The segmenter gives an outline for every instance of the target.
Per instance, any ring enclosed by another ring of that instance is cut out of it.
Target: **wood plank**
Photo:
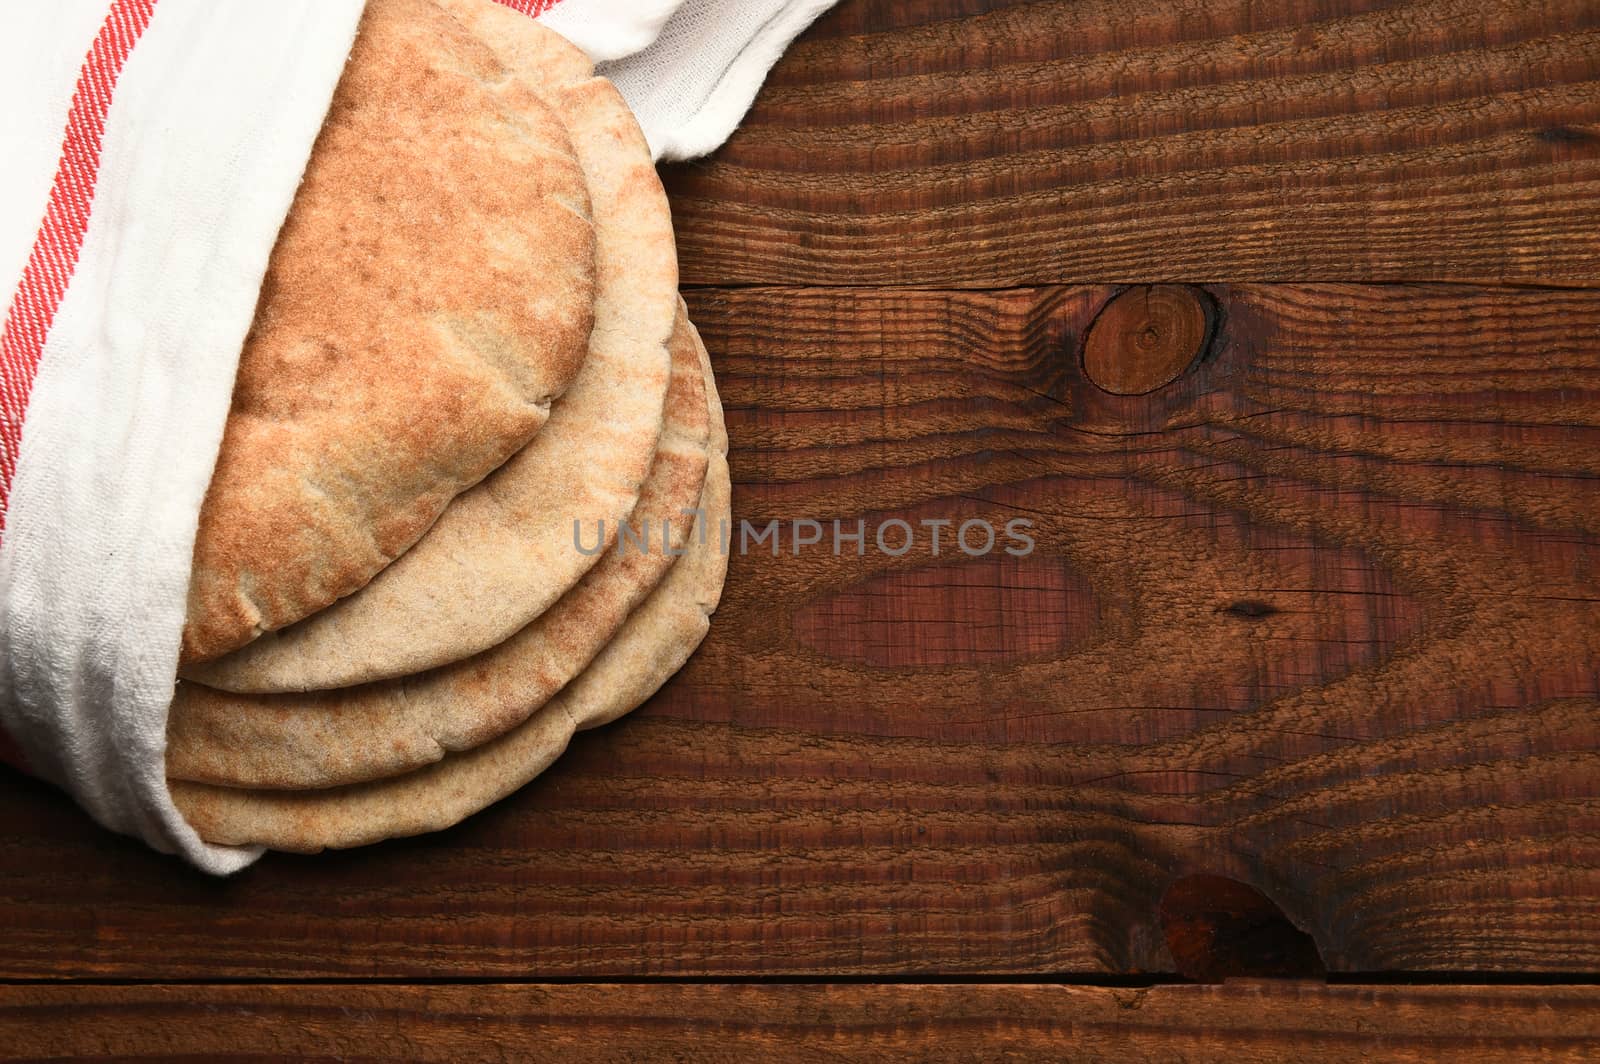
[[[1600,1039],[1600,992],[1593,987],[1387,987],[1233,983],[1220,987],[1165,986],[1120,989],[1050,985],[776,985],[192,986],[0,987],[0,1044],[17,1057],[141,1058],[466,1061],[514,1059],[747,1061],[897,1059],[1137,1061],[1168,1060],[1238,1062],[1301,1060],[1308,1062],[1469,1060],[1518,1062],[1590,1059]]]
[[[578,739],[559,764],[524,791],[448,833],[341,854],[269,858],[232,882],[212,882],[96,828],[43,784],[0,775],[0,976],[215,978],[1015,973],[1278,970],[1600,972],[1600,291],[1455,286],[1217,285],[1202,291],[1216,321],[1207,352],[1174,382],[1144,395],[1109,395],[1085,380],[1079,350],[1111,287],[986,292],[747,289],[691,292],[727,405],[737,517],[748,521],[1033,520],[1034,553],[967,557],[946,538],[937,558],[924,528],[905,555],[832,553],[830,545],[737,555],[711,636],[683,673],[636,715]],[[1273,932],[1274,907],[1312,938],[1321,962]],[[1222,877],[1267,899],[1253,909],[1196,877]],[[1234,928],[1208,953],[1206,928]]]
[[[1597,282],[1600,273],[1600,4],[1592,0],[1207,0],[987,2],[976,0],[854,0],[827,14],[779,63],[742,129],[711,159],[668,168],[686,282],[717,285],[752,283],[991,286],[1076,282],[1183,280],[1436,280]]]

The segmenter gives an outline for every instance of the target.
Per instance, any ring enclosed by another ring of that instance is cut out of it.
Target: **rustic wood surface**
[[[0,987],[0,1043],[19,1055],[135,1058],[466,1061],[520,1059],[587,1061],[806,1061],[859,1059],[1147,1061],[1345,1063],[1355,1060],[1509,1062],[1592,1060],[1600,1029],[1592,987],[1335,987],[1288,983],[1124,988],[1023,985],[501,985],[402,987],[263,985],[212,987]]]
[[[821,544],[736,555],[711,637],[681,675],[631,718],[582,737],[543,779],[452,831],[348,853],[269,858],[223,883],[99,830],[51,788],[0,769],[0,980],[585,978],[1316,976],[1322,972],[1600,974],[1600,69],[1600,4],[1221,0],[1114,3],[844,0],[782,60],[743,131],[711,161],[668,167],[691,311],[710,349],[728,412],[736,519],[822,522]],[[1443,1038],[1481,1058],[1577,1055],[1600,1003],[1594,988],[1251,987],[1221,988],[653,986],[649,987],[10,987],[0,1026],[92,1006],[70,1046],[208,1053],[214,1033],[183,1018],[224,1013],[262,1049],[333,1053],[332,1016],[420,1054],[473,1056],[473,1030],[540,1029],[580,1059],[586,1016],[622,1045],[680,1046],[690,1027],[756,1047],[807,1035],[818,1052],[918,1046],[1043,1048],[1077,1038],[1095,1055],[1277,1059],[1286,1038],[1316,1036],[1297,1055],[1422,1054]],[[968,556],[956,525],[1029,520],[1032,554]],[[872,530],[894,520],[915,526],[904,555],[878,550]],[[831,552],[833,521],[865,529],[865,555]],[[436,1027],[412,1030],[401,1015],[414,1006],[441,1011]],[[937,557],[922,521],[948,520]]]
[[[1590,0],[1176,0],[997,3],[980,0],[846,0],[787,54],[762,92],[751,119],[710,162],[679,167],[672,175],[685,280],[694,283],[1001,285],[1152,280],[1361,280],[1592,281],[1600,270],[1600,4]]]
[[[1203,290],[1219,321],[1206,354],[1177,381],[1148,395],[1112,396],[1084,380],[1076,349],[1113,289],[1099,286],[977,292],[754,288],[692,291],[691,308],[715,360],[733,440],[734,514],[756,526],[805,516],[825,523],[824,542],[793,554],[793,535],[735,557],[712,634],[681,675],[636,715],[588,735],[535,784],[452,832],[343,854],[272,858],[231,882],[213,882],[89,827],[67,801],[41,785],[19,784],[0,812],[0,901],[16,923],[0,940],[0,976],[382,977],[1173,972],[1161,898],[1180,876],[1226,876],[1270,898],[1333,970],[1600,972],[1600,407],[1600,290],[1344,285],[1216,285]],[[968,557],[948,527],[937,558],[926,528],[901,557],[878,552],[873,529],[890,520],[1010,521],[1032,520],[1033,554]],[[867,554],[831,553],[832,521],[865,525]]]

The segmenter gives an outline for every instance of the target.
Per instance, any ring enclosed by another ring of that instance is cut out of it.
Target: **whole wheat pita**
[[[540,79],[539,90],[566,122],[588,181],[596,231],[597,292],[590,351],[578,376],[534,441],[476,487],[458,496],[417,544],[356,593],[293,626],[269,635],[227,657],[184,674],[218,689],[259,693],[331,689],[411,674],[472,656],[504,641],[550,607],[580,579],[596,558],[571,549],[573,524],[612,530],[632,511],[649,468],[662,425],[678,274],[670,211],[639,125],[611,83],[593,76],[587,59],[557,34],[488,0],[449,0],[448,4],[516,70]]]
[[[563,599],[507,641],[473,657],[415,675],[344,689],[297,694],[241,695],[181,682],[168,715],[167,773],[176,779],[247,788],[320,788],[374,780],[412,770],[491,740],[525,721],[589,664],[665,574],[691,530],[706,476],[714,401],[706,353],[680,305],[663,434],[649,475],[626,533]],[[597,528],[580,532],[586,542],[599,540]]]
[[[413,772],[370,783],[313,791],[246,790],[175,781],[170,786],[175,804],[205,840],[223,844],[257,844],[297,853],[349,847],[446,828],[514,792],[541,773],[564,751],[575,731],[609,722],[641,704],[687,661],[704,636],[721,593],[728,563],[719,532],[729,517],[728,466],[722,454],[713,454],[702,503],[709,525],[706,540],[692,539],[690,551],[674,565],[663,582],[586,670],[531,718],[499,739]]]
[[[358,589],[416,541],[451,499],[516,453],[545,424],[551,402],[569,386],[586,353],[593,318],[594,248],[587,183],[564,124],[494,53],[431,0],[371,0],[293,206],[271,256],[253,327],[242,351],[230,417],[199,525],[183,650],[186,663],[207,660],[305,616]]]

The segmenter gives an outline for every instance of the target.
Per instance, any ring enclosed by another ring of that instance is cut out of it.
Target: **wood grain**
[[[696,283],[1000,286],[1102,281],[1411,280],[1596,282],[1600,275],[1600,2],[1582,0],[1205,0],[991,2],[852,0],[831,11],[780,62],[742,128],[713,159],[669,168],[685,281]]]
[[[1588,1061],[1600,1039],[1600,992],[1592,987],[1331,987],[1292,982],[1201,987],[1098,988],[1044,985],[614,985],[353,986],[0,987],[0,1046],[18,1057],[298,1060],[400,1059],[449,1062],[516,1059],[587,1061],[801,1061],[870,1059],[1144,1061],[1277,1062],[1285,1059],[1342,1064],[1352,1060]]]
[[[1082,378],[1082,335],[1117,288],[1096,286],[979,292],[745,288],[690,293],[728,408],[737,518],[753,521],[1033,520],[1034,553],[974,558],[923,533],[904,555],[762,548],[732,559],[725,600],[704,647],[662,694],[629,719],[577,739],[565,759],[524,791],[447,834],[312,858],[271,857],[231,882],[213,882],[95,828],[49,788],[6,774],[0,810],[0,976],[62,978],[707,976],[1174,971],[1161,901],[1185,876],[1223,876],[1259,892],[1305,932],[1330,970],[1600,972],[1600,292],[1542,288],[1246,284],[1204,286],[1218,319],[1209,352],[1174,383],[1144,396],[1111,396]]]

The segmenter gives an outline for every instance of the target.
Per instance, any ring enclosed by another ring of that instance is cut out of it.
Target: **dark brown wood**
[[[1142,285],[1129,288],[1108,300],[1086,333],[1083,349],[1083,370],[1087,381],[1114,395],[1144,395],[1174,382],[1203,352],[1211,327],[1212,315],[1207,297],[1191,286],[1165,285]]]
[[[50,789],[7,774],[0,812],[0,975],[56,978],[714,976],[793,974],[1123,973],[1176,970],[1161,921],[1162,897],[1183,876],[1222,876],[1258,891],[1311,938],[1329,970],[1600,972],[1600,290],[1338,285],[1206,285],[1219,322],[1210,354],[1168,386],[1144,396],[1112,396],[1085,381],[1077,352],[1113,286],[961,292],[757,288],[690,292],[727,406],[736,517],[758,524],[802,518],[867,528],[866,554],[781,543],[732,559],[726,595],[704,647],[658,698],[618,724],[581,736],[546,777],[452,832],[343,854],[271,857],[230,882],[213,882],[97,829]],[[1032,520],[1033,554],[968,557],[948,526],[937,558],[922,520]],[[916,547],[898,558],[877,550],[870,530],[895,518],[916,526]]]
[[[1320,977],[1326,970],[1312,939],[1293,925],[1277,906],[1256,889],[1223,876],[1201,874],[1182,877],[1167,888],[1160,905],[1160,926],[1178,971],[1187,978],[1203,982],[1220,982],[1239,977]]]
[[[1339,280],[1597,281],[1600,271],[1600,6],[1593,0],[1176,0],[1006,3],[971,0],[848,0],[828,15],[782,60],[739,133],[713,159],[670,169],[684,279],[695,284],[745,283],[988,286],[1072,282]]]
[[[733,558],[724,606],[696,659],[641,712],[577,741],[546,777],[449,833],[315,858],[272,856],[231,881],[214,881],[95,827],[53,789],[0,768],[0,976],[47,982],[0,987],[0,1055],[286,1059],[589,1059],[1582,1060],[1600,1053],[1597,986],[1333,985],[1293,979],[1319,972],[1600,974],[1600,6],[1595,0],[843,0],[778,65],[740,134],[712,159],[667,168],[686,284],[728,407],[737,518],[783,526],[781,547]],[[528,979],[937,975],[938,984],[553,985]],[[949,982],[956,975],[1117,977],[1154,971],[1210,980],[1257,972],[1287,981],[1125,987]],[[1031,554],[964,553],[961,523],[1030,521]],[[863,531],[862,549],[793,548],[792,520]],[[901,520],[916,540],[903,556],[879,549],[875,530]],[[512,985],[365,985],[365,981],[519,979]],[[203,981],[195,986],[62,984],[82,979]]]
[[[1593,987],[1331,987],[1292,982],[1198,987],[1101,988],[1061,986],[885,985],[510,985],[407,987],[320,986],[0,987],[0,1046],[8,1056],[233,1060],[414,1060],[453,1063],[482,1060],[637,1061],[1006,1060],[1279,1062],[1346,1064],[1351,1060],[1512,1062],[1591,1060],[1600,1043],[1600,991]]]

